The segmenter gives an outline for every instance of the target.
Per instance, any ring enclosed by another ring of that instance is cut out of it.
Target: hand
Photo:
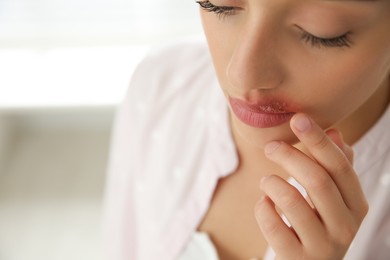
[[[309,200],[304,198],[299,191],[279,176],[273,175],[264,177],[261,181],[261,188],[266,195],[256,204],[255,213],[258,224],[267,242],[275,252],[277,259],[323,259],[336,260],[344,257],[368,210],[368,205],[355,172],[352,166],[352,149],[344,143],[338,131],[332,129],[326,133],[314,122],[304,114],[295,114],[290,123],[293,131],[305,148],[307,154],[288,144],[277,141],[269,143],[265,148],[265,154],[269,159],[278,164],[302,185],[308,194]],[[290,223],[291,227],[286,225],[276,210],[276,206],[280,209]]]

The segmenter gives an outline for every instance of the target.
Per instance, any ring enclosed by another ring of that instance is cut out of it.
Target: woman
[[[386,259],[390,254],[390,155],[389,127],[390,115],[388,108],[390,93],[390,1],[296,0],[200,0],[199,5],[208,48],[200,39],[180,43],[151,54],[141,64],[135,73],[126,99],[118,115],[113,140],[107,198],[107,217],[109,242],[113,259],[309,259]]]

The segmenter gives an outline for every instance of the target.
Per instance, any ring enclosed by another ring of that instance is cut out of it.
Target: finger
[[[360,217],[363,218],[367,212],[366,201],[357,176],[353,169],[351,164],[347,157],[338,147],[334,142],[332,142],[320,127],[304,114],[297,114],[290,120],[291,128],[301,142],[306,148],[310,154],[329,174],[338,187],[346,205]]]
[[[314,209],[313,210],[297,189],[278,176],[267,176],[262,179],[261,184],[262,189],[270,198],[274,203],[283,213],[291,225],[293,227],[301,242],[304,246],[312,249],[314,248],[318,249],[322,243],[321,243],[326,235],[326,231]]]
[[[335,129],[330,129],[326,131],[326,135],[342,150],[350,162],[352,165],[353,163],[353,149],[347,144],[346,144],[340,131],[339,131]]]
[[[344,225],[346,221],[351,221],[351,215],[350,211],[346,206],[340,193],[337,187],[327,172],[316,162],[311,159],[305,154],[299,150],[283,142],[273,142],[266,145],[265,150],[266,156],[271,160],[278,164],[285,170],[304,187],[323,222],[328,229],[334,233],[339,225]]]
[[[301,253],[300,251],[302,247],[300,242],[294,232],[286,225],[277,212],[273,203],[268,196],[264,196],[261,200],[258,201],[255,207],[255,215],[258,225],[262,232],[269,245],[281,259],[288,259],[288,257],[296,255]]]

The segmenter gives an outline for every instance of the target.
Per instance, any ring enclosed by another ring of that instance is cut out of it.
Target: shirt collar
[[[382,158],[383,154],[389,151],[390,145],[390,139],[389,135],[390,123],[390,107],[389,105],[384,113],[373,127],[353,146],[354,150],[354,167],[359,175],[364,174],[362,173],[367,172],[376,161]]]
[[[211,122],[210,127],[211,137],[214,145],[212,155],[217,168],[218,177],[224,177],[232,173],[237,169],[238,165],[238,157],[233,137],[231,132],[229,120],[229,110],[226,101],[226,99],[221,89],[217,80],[215,80],[213,90],[215,95],[211,95],[214,97],[211,101]]]

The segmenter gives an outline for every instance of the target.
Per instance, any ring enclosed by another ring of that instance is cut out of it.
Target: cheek
[[[328,78],[323,76],[319,76],[320,82],[330,82],[328,86],[330,89],[328,96],[333,92],[335,96],[333,104],[335,112],[345,116],[357,109],[367,101],[381,87],[389,77],[390,69],[390,36],[383,37],[389,33],[384,34],[387,29],[373,31],[365,37],[350,49],[345,49],[345,54],[341,53],[338,57],[329,58],[328,65],[320,70],[328,74]],[[383,87],[389,88],[388,85]]]
[[[214,35],[215,36],[212,36],[208,37],[209,46],[214,65],[218,79],[221,84],[223,88],[227,86],[228,83],[226,79],[227,67],[229,63],[229,59],[231,55],[228,44],[219,41],[219,37]]]
[[[226,69],[229,63],[231,56],[233,52],[236,40],[236,35],[234,26],[229,27],[225,25],[221,27],[221,22],[216,19],[213,14],[202,14],[202,20],[204,32],[205,33],[211,55],[213,60],[214,66],[216,70],[217,76],[222,86],[226,86]]]
[[[380,87],[382,82],[388,77],[389,72],[390,50],[382,49],[375,52],[365,49],[346,50],[348,54],[340,53],[340,56],[330,56],[327,59],[326,56],[318,62],[312,62],[305,60],[306,64],[318,64],[308,69],[306,78],[297,86],[305,86],[299,93],[303,93],[301,97],[302,102],[306,105],[307,112],[313,116],[324,127],[328,127],[348,116],[356,110],[368,100],[375,92]]]

